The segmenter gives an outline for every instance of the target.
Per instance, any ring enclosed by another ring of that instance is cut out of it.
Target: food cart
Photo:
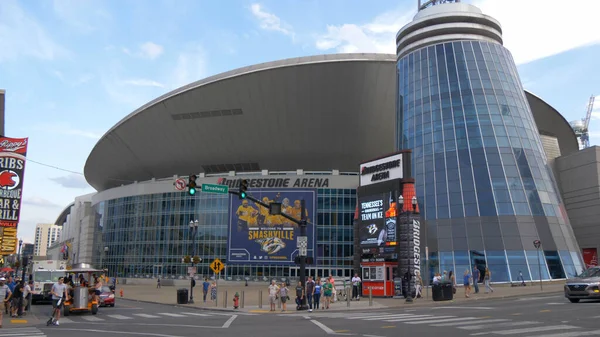
[[[101,269],[95,269],[88,265],[81,265],[65,271],[66,277],[70,274],[74,275],[73,281],[76,285],[74,287],[70,287],[69,299],[64,302],[63,316],[68,316],[72,313],[84,313],[91,312],[93,316],[97,314],[99,305],[98,298],[95,298],[94,293],[94,289],[90,282],[89,282],[90,286],[86,284],[80,284],[79,281],[78,276],[82,274],[86,280],[91,281],[92,275],[95,274],[99,276],[105,271]]]

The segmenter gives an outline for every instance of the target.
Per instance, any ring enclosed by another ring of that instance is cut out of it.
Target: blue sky
[[[12,137],[30,137],[28,159],[75,172],[82,172],[87,156],[101,135],[122,118],[144,103],[168,91],[210,75],[253,64],[285,58],[337,52],[371,52],[394,53],[394,35],[416,12],[416,0],[387,0],[369,1],[347,0],[266,0],[262,1],[240,0],[203,1],[199,0],[61,0],[33,1],[1,0],[0,5],[0,88],[7,90],[6,135]],[[586,2],[586,8],[560,0],[463,0],[479,6],[484,12],[497,18],[503,25],[505,46],[513,52],[525,87],[553,105],[569,120],[583,118],[590,94],[600,95],[600,66],[600,35],[597,31],[596,19],[600,9],[600,1]],[[93,192],[81,175],[30,162],[27,166],[19,235],[31,242],[36,222],[54,222],[61,210],[77,196]],[[591,143],[600,144],[600,120],[591,121]],[[599,103],[595,117],[600,118]]]

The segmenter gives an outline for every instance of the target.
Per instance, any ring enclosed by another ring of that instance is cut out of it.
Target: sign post
[[[201,191],[206,193],[227,194],[228,194],[229,190],[229,187],[225,185],[209,184],[202,184],[201,187]]]
[[[539,270],[540,286],[540,290],[543,291],[541,265],[541,256],[540,252],[541,242],[540,240],[534,240],[533,243],[538,252],[538,258]]]

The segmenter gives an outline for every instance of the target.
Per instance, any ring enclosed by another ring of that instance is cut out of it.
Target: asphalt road
[[[321,310],[310,313],[301,312],[253,314],[242,312],[217,312],[177,307],[170,305],[151,304],[120,300],[115,308],[101,308],[98,315],[84,314],[61,318],[59,326],[46,327],[45,322],[50,306],[34,306],[34,313],[39,319],[39,325],[20,328],[13,325],[0,329],[0,337],[32,337],[109,336],[188,337],[208,334],[212,336],[244,336],[249,335],[265,337],[346,335],[363,337],[430,336],[442,335],[446,337],[481,336],[498,336],[519,337],[523,336],[560,337],[600,336],[600,301],[571,304],[561,295],[504,300],[486,300],[469,303],[453,304],[432,308],[423,307],[339,312]]]

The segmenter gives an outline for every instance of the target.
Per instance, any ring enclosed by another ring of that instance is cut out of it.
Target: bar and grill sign
[[[19,221],[20,212],[23,187],[24,175],[28,138],[14,138],[0,137],[0,227],[7,228],[16,228]]]

